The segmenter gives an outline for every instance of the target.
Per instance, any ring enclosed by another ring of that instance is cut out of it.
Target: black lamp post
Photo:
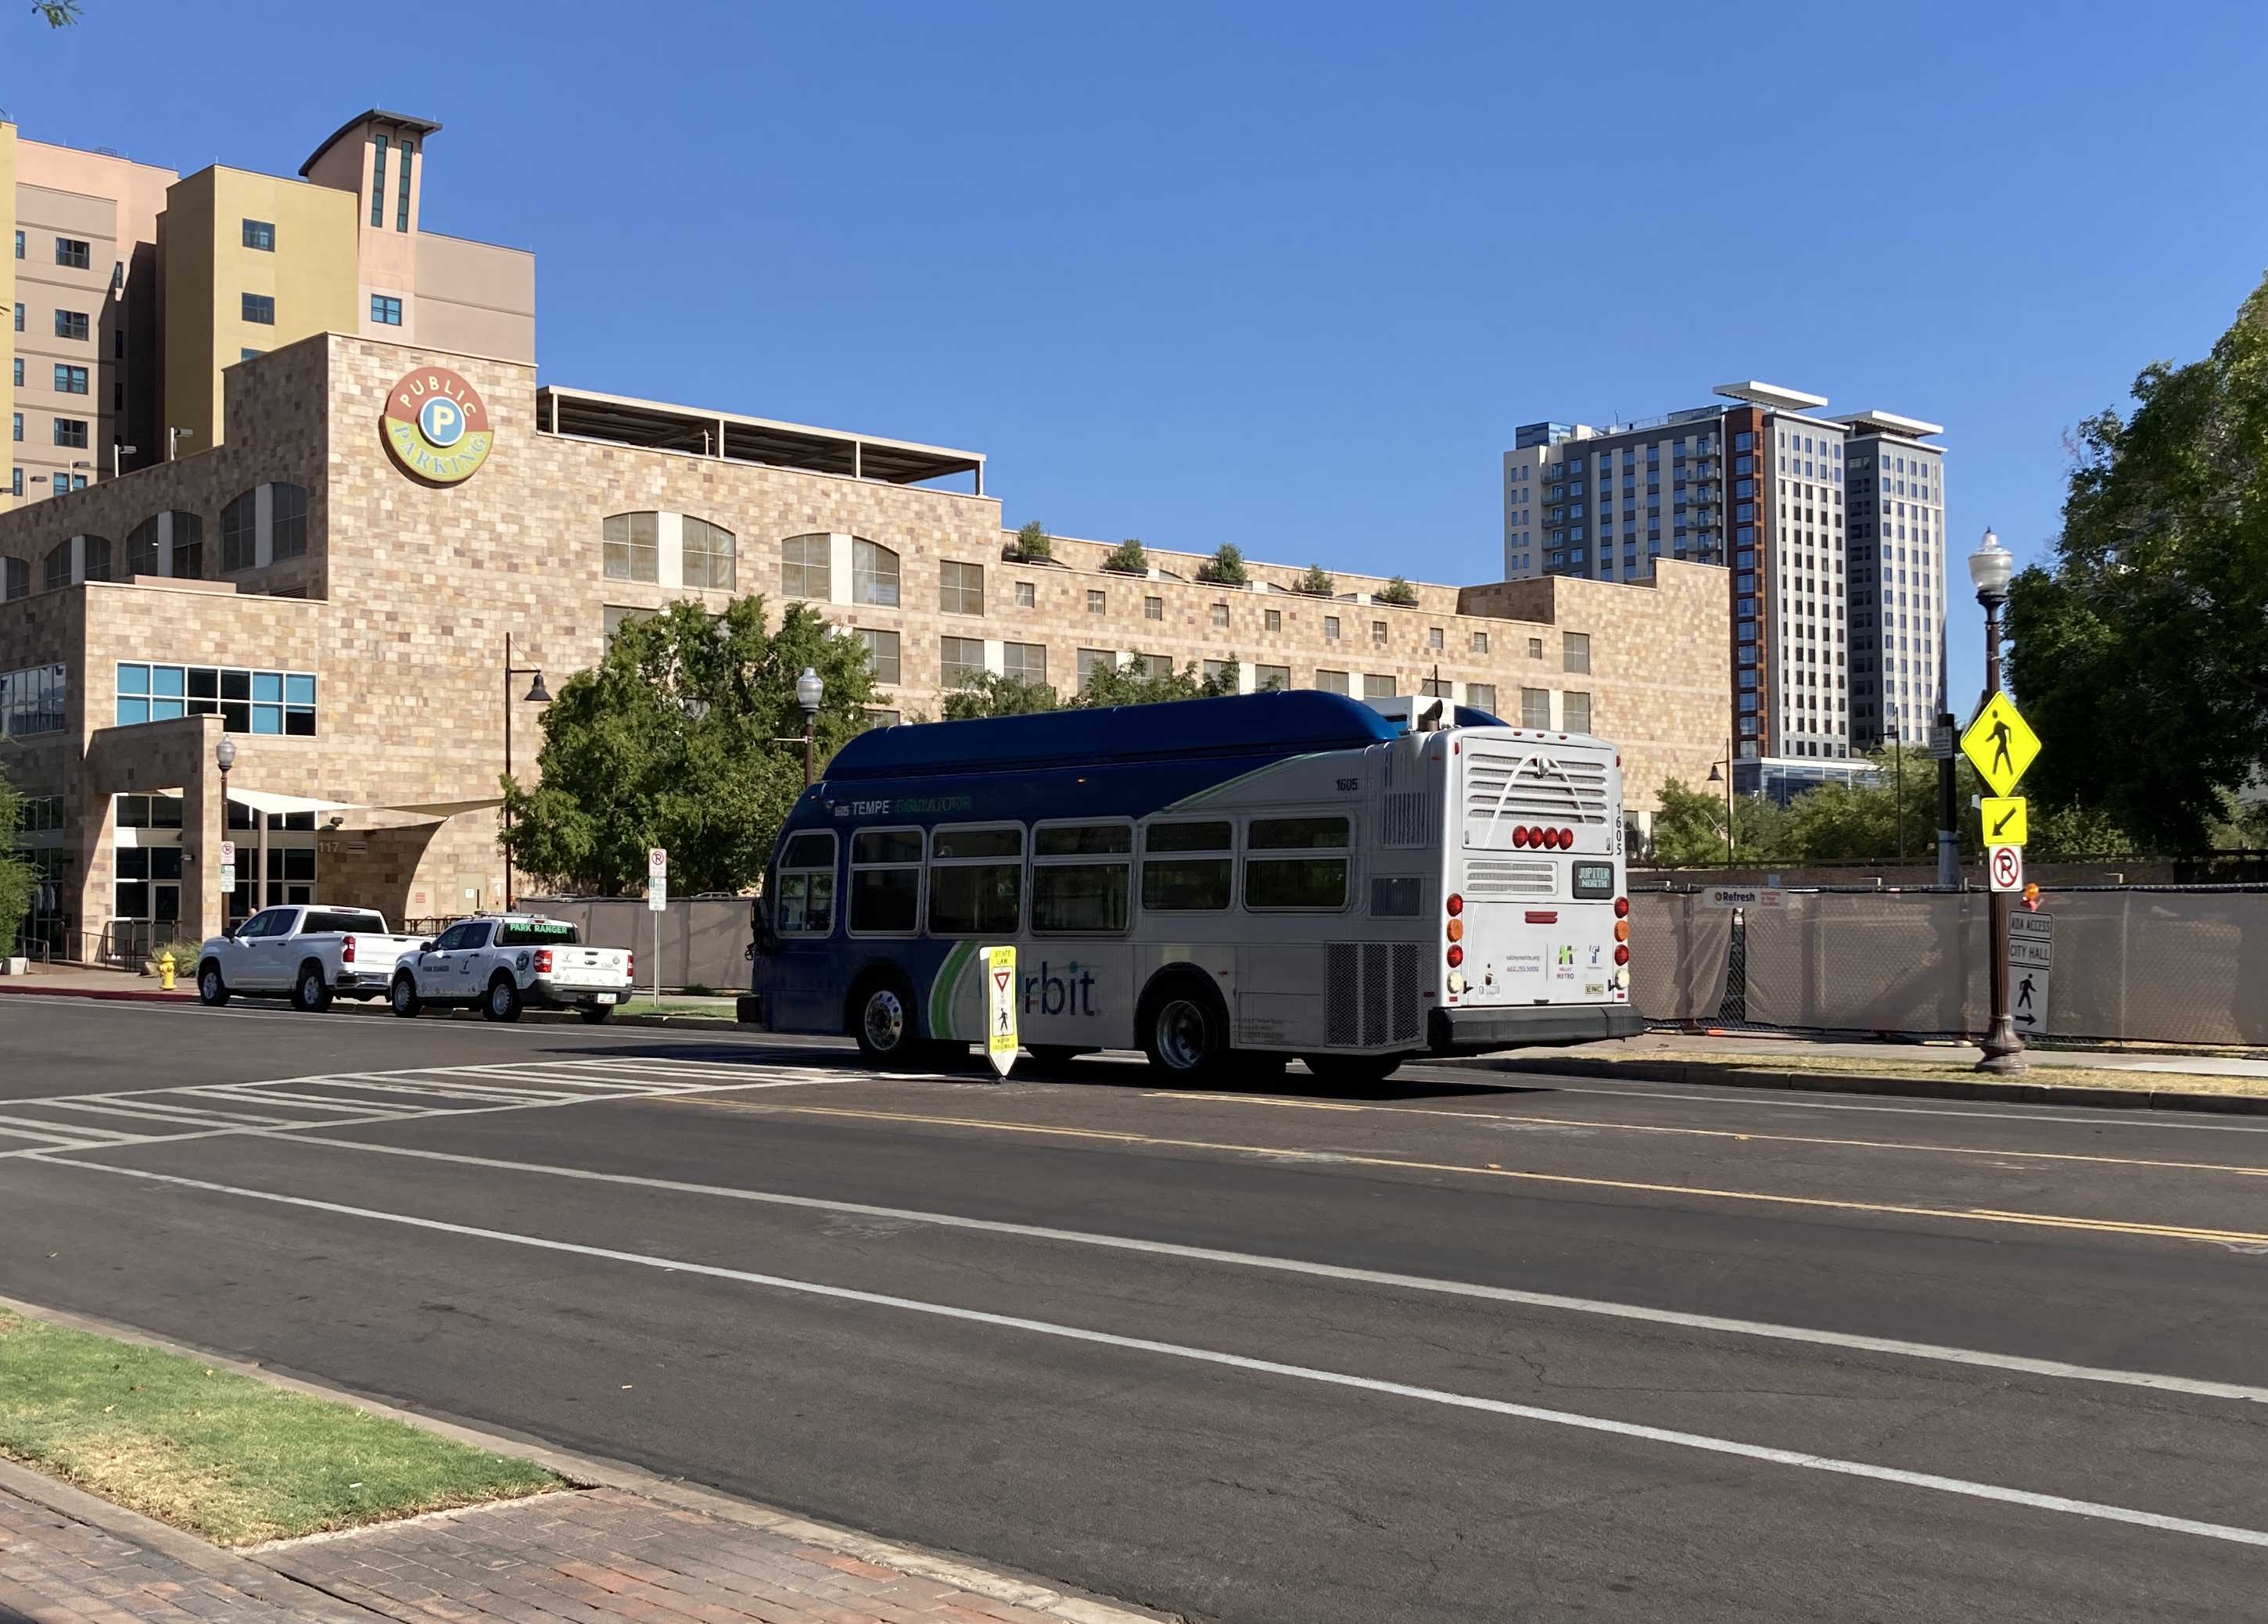
[[[534,680],[525,699],[526,702],[549,703],[550,699],[540,668],[513,666],[512,636],[506,633],[504,657],[504,775],[508,779],[512,774],[512,678],[521,674],[530,675]],[[509,839],[512,826],[509,804],[504,808],[506,877],[504,899],[507,909],[516,903],[512,851]]]
[[[229,774],[235,762],[238,749],[232,739],[225,733],[216,746],[215,761],[220,775],[223,830],[221,839],[225,843],[230,838],[227,785]],[[233,892],[220,898],[223,930],[228,930]]]
[[[1904,761],[1903,742],[1899,724],[1893,720],[1885,729],[1896,758],[1897,824],[1896,846],[1897,860],[1901,866],[1904,860],[1904,837],[1905,810],[1903,793]]]
[[[803,736],[806,788],[815,782],[815,721],[823,696],[823,682],[813,667],[807,665],[797,680],[795,687],[796,698],[803,714],[805,725]]]
[[[2022,1040],[2014,1028],[2011,1013],[2008,955],[2010,894],[1996,889],[1990,893],[1990,948],[1991,1024],[1982,1043],[1984,1054],[1977,1069],[1998,1074],[2021,1073],[2029,1069]],[[1987,699],[2001,687],[1999,615],[2013,573],[2013,558],[1988,527],[1978,549],[1969,556],[1968,565],[1979,603],[1984,608],[1986,637],[1985,693]]]

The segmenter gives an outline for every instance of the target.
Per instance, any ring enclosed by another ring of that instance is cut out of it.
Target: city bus
[[[984,1033],[983,946],[1017,947],[1022,1042],[1039,1060],[1138,1047],[1162,1075],[1191,1081],[1301,1061],[1327,1081],[1377,1081],[1410,1058],[1633,1035],[1620,759],[1611,744],[1582,735],[1509,727],[1483,711],[1405,699],[1367,704],[1322,692],[1299,691],[875,729],[847,743],[786,819],[756,908],[750,1005],[754,1024],[780,1033],[850,1034],[872,1063],[915,1064]]]

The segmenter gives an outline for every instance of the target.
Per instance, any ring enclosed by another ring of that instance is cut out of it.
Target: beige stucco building
[[[871,649],[896,715],[937,714],[947,684],[982,668],[1071,687],[1096,661],[1238,661],[1242,684],[1343,687],[1355,694],[1440,691],[1518,722],[1590,729],[1622,745],[1632,809],[1644,815],[1667,775],[1705,780],[1726,705],[1723,571],[1668,562],[1648,584],[1546,579],[1464,588],[1418,585],[1415,605],[1379,603],[1379,577],[1340,576],[1329,598],[1294,591],[1300,571],[1260,562],[1236,589],[1198,580],[1199,557],[1153,550],[1146,575],[1106,571],[1101,544],[1059,538],[1047,562],[1020,558],[976,452],[550,387],[526,363],[327,332],[225,370],[222,444],[0,516],[0,759],[33,807],[26,839],[50,882],[37,930],[78,956],[127,955],[150,937],[199,936],[264,902],[319,898],[427,920],[502,900],[496,790],[504,763],[504,643],[556,682],[600,658],[610,626],[683,598],[720,606],[734,593],[808,600]],[[389,452],[379,422],[399,385],[438,367],[458,373],[482,403],[493,445],[477,474],[450,486],[413,478]],[[532,770],[540,710],[516,697],[518,770]],[[225,732],[238,746],[225,814],[213,761]],[[220,889],[219,842],[239,846],[234,893]]]

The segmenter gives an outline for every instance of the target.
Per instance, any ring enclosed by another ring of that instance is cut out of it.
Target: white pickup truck
[[[394,962],[416,939],[389,935],[384,917],[372,910],[318,905],[291,905],[263,908],[228,934],[207,939],[199,951],[196,984],[203,1004],[224,1005],[232,995],[288,996],[297,1008],[312,1013],[327,1008],[335,995],[365,1000],[386,995]]]
[[[388,995],[395,1016],[414,1018],[424,1005],[477,1005],[490,1021],[513,1021],[527,1005],[554,1009],[577,1008],[587,1023],[603,1022],[631,990],[635,956],[628,951],[583,946],[577,925],[537,915],[512,914],[464,919],[398,958]]]

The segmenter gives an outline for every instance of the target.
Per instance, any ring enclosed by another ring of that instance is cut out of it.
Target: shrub
[[[1035,518],[1026,523],[1017,533],[1016,544],[1022,555],[1028,559],[1045,560],[1052,557],[1052,540]]]
[[[1214,584],[1243,584],[1248,581],[1248,576],[1239,549],[1233,544],[1223,544],[1211,561],[1202,567],[1199,572],[1200,579]]]
[[[1335,578],[1317,564],[1310,566],[1300,579],[1298,591],[1321,596],[1333,596],[1336,592]]]
[[[1103,569],[1127,573],[1146,573],[1150,564],[1145,550],[1138,539],[1130,538],[1123,541],[1104,561]]]
[[[1418,599],[1413,586],[1403,577],[1398,575],[1390,579],[1373,595],[1378,601],[1398,605],[1414,605]]]

